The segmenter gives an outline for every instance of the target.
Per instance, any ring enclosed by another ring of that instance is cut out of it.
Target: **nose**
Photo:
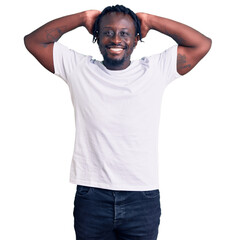
[[[121,39],[119,35],[119,33],[118,35],[117,33],[113,35],[112,41],[116,44],[121,43]]]

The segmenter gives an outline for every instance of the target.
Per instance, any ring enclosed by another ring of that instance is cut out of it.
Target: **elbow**
[[[211,39],[207,37],[206,38],[202,43],[199,48],[199,56],[201,56],[201,58],[205,56],[209,51],[211,49],[212,43],[212,39]]]
[[[212,39],[211,38],[207,38],[207,45],[206,43],[207,47],[207,52],[211,49],[212,43]]]
[[[27,49],[29,49],[29,44],[30,46],[29,41],[29,35],[24,36],[24,37],[23,41],[24,39],[24,44]]]
[[[32,34],[29,34],[25,36],[24,37],[23,41],[24,39],[24,44],[27,50],[31,53],[32,53],[35,48],[35,42],[31,35]]]
[[[203,47],[203,51],[206,53],[203,55],[206,55],[209,51],[211,49],[212,43],[212,39],[207,37],[203,45],[205,45]]]

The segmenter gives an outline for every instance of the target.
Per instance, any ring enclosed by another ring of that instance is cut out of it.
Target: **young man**
[[[157,141],[161,100],[164,89],[171,81],[188,72],[204,57],[211,47],[211,40],[195,30],[183,24],[167,19],[145,13],[134,14],[130,9],[117,5],[105,9],[101,12],[93,10],[82,12],[54,20],[46,24],[25,37],[25,44],[27,48],[45,68],[64,79],[70,90],[75,111],[76,127],[76,135],[74,151],[71,169],[71,182],[77,184],[74,213],[74,223],[77,240],[86,240],[90,239],[103,240],[121,239],[126,240],[138,239],[143,240],[156,240],[161,212],[159,198]],[[104,60],[101,62],[71,50],[56,42],[63,34],[83,25],[97,42]],[[131,62],[130,57],[139,40],[145,37],[150,29],[158,31],[173,38],[178,44],[162,53]]]

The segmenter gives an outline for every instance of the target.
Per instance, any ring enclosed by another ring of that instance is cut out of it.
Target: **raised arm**
[[[145,13],[136,13],[141,22],[142,36],[145,37],[150,29],[158,31],[171,37],[177,42],[178,46],[177,66],[177,70],[179,74],[183,75],[190,71],[207,53],[210,49],[211,45],[211,39],[205,36],[199,32],[188,26],[178,22],[165,18]]]
[[[100,11],[94,10],[91,10],[67,16],[51,21],[32,32],[24,37],[24,42],[26,47],[31,54],[47,69],[54,74],[53,55],[53,45],[63,34],[72,30],[78,27],[83,26],[88,30],[88,32],[92,34],[92,30],[94,22],[96,18],[100,13]]]

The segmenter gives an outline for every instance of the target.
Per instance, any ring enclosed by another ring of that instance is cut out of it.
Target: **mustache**
[[[113,43],[106,45],[107,48],[116,47],[121,47],[119,48],[127,49],[127,45],[118,44]]]

